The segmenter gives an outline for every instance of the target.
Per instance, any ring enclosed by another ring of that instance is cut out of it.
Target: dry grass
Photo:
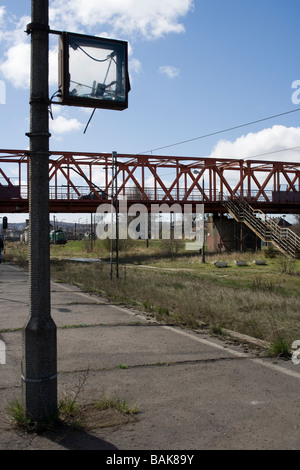
[[[238,276],[237,267],[227,268],[231,270],[230,275],[222,269],[222,274],[213,266],[199,267],[184,271],[180,269],[172,270],[153,269],[131,266],[120,266],[120,278],[111,280],[109,266],[102,264],[91,266],[59,262],[52,266],[54,276],[65,282],[80,284],[85,290],[99,293],[110,300],[135,306],[162,321],[184,325],[191,328],[216,326],[229,329],[261,339],[272,342],[283,338],[290,342],[300,336],[300,294],[288,294],[288,289],[295,292],[295,286],[284,279],[265,273]],[[280,279],[287,286],[277,283]]]
[[[116,302],[134,306],[164,322],[180,324],[192,328],[225,328],[271,342],[285,340],[290,344],[296,339],[300,339],[300,285],[298,273],[300,269],[300,261],[295,262],[278,255],[275,259],[267,259],[267,266],[258,266],[253,263],[254,259],[264,259],[264,254],[238,253],[215,255],[207,255],[205,265],[201,261],[201,256],[182,251],[174,258],[165,256],[157,243],[147,248],[145,242],[141,242],[120,254],[119,279],[110,279],[109,253],[99,244],[94,247],[94,251],[87,251],[87,243],[68,244],[63,247],[51,247],[52,262],[51,266],[52,276],[59,281],[79,285],[87,291],[94,292]],[[89,257],[100,257],[104,262],[92,264],[74,263],[64,260],[69,257]],[[10,250],[10,256],[19,260],[27,254],[24,248],[15,246]],[[213,263],[217,261],[227,261],[229,267],[219,270]],[[240,267],[235,264],[235,260],[247,260],[247,266]]]

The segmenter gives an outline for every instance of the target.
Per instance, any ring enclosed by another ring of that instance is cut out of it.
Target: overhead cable
[[[202,139],[223,133],[238,129],[255,124],[259,123],[279,117],[290,114],[295,112],[300,111],[300,108],[297,108],[297,109],[270,116],[268,117],[253,121],[232,127],[221,130],[206,134],[200,136],[171,144],[160,147],[154,148],[150,150],[139,153],[140,154],[144,154],[168,148],[198,140]]]

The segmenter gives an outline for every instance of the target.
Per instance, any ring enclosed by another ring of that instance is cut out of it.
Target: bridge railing
[[[203,202],[207,203],[214,202],[224,202],[233,195],[227,191],[222,192],[206,188],[205,187],[204,194],[197,189],[195,189],[189,193],[185,188],[174,189],[166,191],[160,188],[158,189],[151,187],[140,188],[136,187],[126,187],[119,190],[118,196],[120,200],[127,198],[128,201],[156,201],[161,203],[166,202],[195,202]],[[295,203],[300,203],[300,193],[284,192],[279,193],[271,190],[265,190],[263,194],[258,191],[254,190],[242,197],[236,191],[234,198],[247,200],[248,204],[269,202],[278,204]],[[50,200],[63,200],[98,199],[94,192],[88,185],[84,186],[49,185],[49,196]],[[28,200],[28,185],[17,186],[21,199]],[[106,189],[102,186],[100,191],[96,190],[99,195],[101,201],[103,195],[102,190],[106,195],[105,199],[110,200],[111,196],[111,188]]]
[[[151,201],[170,202],[169,194],[173,201],[185,202],[185,201],[189,202],[193,201],[201,203],[202,202],[221,202],[227,199],[231,194],[227,191],[222,193],[218,191],[214,191],[206,188],[203,195],[199,190],[194,190],[187,195],[187,191],[183,188],[170,190],[167,188],[168,193],[165,190],[148,187],[141,189],[134,187],[127,187],[119,190],[118,197],[120,200],[125,199],[135,201]],[[94,192],[90,187],[86,186],[60,187],[50,186],[49,195],[50,199],[55,199],[62,200],[69,199],[73,200],[80,199],[93,199]],[[106,199],[110,200],[111,196],[111,189],[106,190],[103,186],[101,191],[105,191]],[[266,191],[269,202],[272,202],[272,191]],[[256,199],[257,191],[253,191],[250,196],[250,200]],[[261,195],[257,200],[258,202],[262,202],[266,200],[264,196]],[[98,193],[100,192],[96,189],[94,190]]]

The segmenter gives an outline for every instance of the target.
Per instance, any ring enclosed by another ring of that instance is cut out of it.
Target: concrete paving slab
[[[77,325],[111,325],[124,323],[125,324],[132,324],[139,323],[146,320],[138,318],[138,315],[134,316],[130,316],[116,308],[105,304],[88,304],[88,309],[86,304],[71,305],[67,303],[68,304],[52,305],[52,315],[57,327]]]

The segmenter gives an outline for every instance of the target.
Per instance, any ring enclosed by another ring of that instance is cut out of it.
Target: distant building
[[[26,219],[25,226],[22,233],[20,235],[20,241],[23,243],[28,243],[29,241],[29,219]]]
[[[292,224],[287,221],[284,217],[277,217],[273,219],[278,225],[279,226],[284,228],[288,228],[292,226]]]

